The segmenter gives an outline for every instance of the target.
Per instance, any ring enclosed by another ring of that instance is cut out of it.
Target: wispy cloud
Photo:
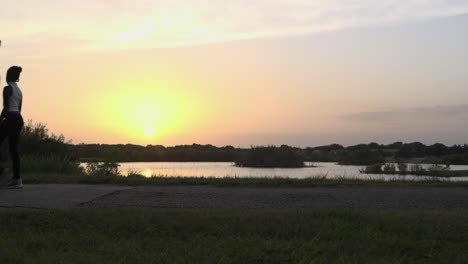
[[[3,38],[21,38],[43,34],[61,35],[74,39],[79,39],[80,48],[124,48],[184,45],[242,39],[249,39],[263,37],[292,35],[380,24],[398,23],[430,18],[456,15],[468,13],[468,2],[464,0],[383,0],[379,1],[369,0],[321,0],[317,1],[301,0],[249,0],[227,1],[195,0],[182,1],[176,0],[157,1],[147,0],[93,0],[71,1],[44,0],[40,1],[29,0],[10,1],[3,5],[4,10],[10,10],[1,16]]]
[[[468,105],[450,105],[448,106],[440,106],[416,108],[401,109],[385,111],[367,112],[359,112],[348,115],[340,116],[339,119],[347,121],[374,124],[401,125],[404,126],[415,125],[413,126],[422,125],[432,125],[436,126],[441,125],[452,125],[459,128],[460,126],[468,128]],[[437,129],[437,127],[433,127],[433,129]]]
[[[354,134],[342,134],[344,142],[356,142],[357,139],[361,142],[366,142],[370,141],[383,142],[406,141],[404,142],[420,141],[429,144],[437,142],[442,142],[448,144],[458,144],[467,142],[468,138],[468,104],[462,105],[443,105],[439,106],[401,109],[397,109],[385,111],[365,112],[360,112],[338,117],[343,127],[349,128],[353,128]],[[352,140],[346,140],[347,137]]]

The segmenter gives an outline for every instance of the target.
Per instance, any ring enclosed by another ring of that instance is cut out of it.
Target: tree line
[[[269,155],[270,151],[273,156],[279,151],[296,152],[304,161],[321,162],[335,162],[352,165],[367,165],[391,161],[419,159],[420,162],[462,164],[468,164],[468,144],[460,145],[446,146],[442,144],[425,145],[419,142],[408,143],[397,142],[387,145],[383,145],[375,143],[354,145],[346,147],[338,144],[314,147],[301,148],[284,145],[277,147],[269,147],[262,150],[263,155]],[[80,144],[70,146],[75,157],[83,161],[98,160],[113,160],[123,162],[204,162],[234,162],[248,154],[251,148],[238,148],[231,146],[218,147],[211,145],[203,145],[197,144],[166,147],[159,145],[150,145],[146,146],[132,145]]]
[[[104,144],[73,144],[65,140],[64,136],[51,135],[44,124],[28,122],[22,132],[20,150],[24,156],[64,156],[71,160],[84,162],[91,161],[141,162],[238,162],[243,160],[247,156],[252,156],[252,148],[243,148],[230,146],[216,147],[218,146],[196,144],[167,147],[160,145],[152,145],[144,146],[128,144],[118,144],[114,145]],[[335,162],[352,165],[365,165],[399,161],[406,162],[410,161],[433,163],[468,164],[468,144],[448,146],[439,143],[428,145],[418,142],[408,143],[396,142],[388,145],[378,143],[360,144],[346,147],[338,144],[334,144],[322,146],[301,148],[284,145],[276,147],[268,146],[255,152],[256,160],[259,156],[284,157],[300,157],[303,161],[322,162]],[[7,154],[7,144],[2,144],[3,159]]]

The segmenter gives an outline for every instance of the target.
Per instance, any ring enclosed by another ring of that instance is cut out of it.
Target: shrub
[[[438,164],[432,164],[429,168],[428,170],[432,172],[443,171],[449,170],[449,167]]]
[[[388,163],[384,165],[383,171],[386,172],[393,173],[391,172],[396,172],[396,167],[395,165],[391,163]]]
[[[372,174],[379,174],[383,172],[382,169],[382,164],[379,163],[379,164],[368,165],[365,169],[360,170],[361,173]]]
[[[52,133],[50,133],[45,124],[41,123],[34,123],[29,119],[21,132],[21,137],[20,144],[21,152],[25,155],[43,155],[47,156],[54,155],[70,155],[70,149],[69,142],[66,141],[63,135],[57,136]]]
[[[385,162],[385,160],[383,156],[380,152],[381,151],[370,149],[357,149],[359,150],[352,151],[341,158],[339,163],[343,165],[364,165],[381,164]]]
[[[86,164],[85,172],[87,175],[94,176],[120,176],[119,166],[120,166],[118,163],[114,162],[101,162],[103,163],[95,162],[89,162],[87,163]]]
[[[249,150],[243,155],[235,162],[236,166],[243,167],[275,168],[301,168],[305,166],[303,159],[293,148],[286,146],[279,147],[272,146],[268,147],[253,147]]]
[[[83,174],[83,169],[78,162],[72,160],[69,156],[61,155],[52,155],[54,154],[46,156],[44,155],[26,155],[21,158],[21,170],[26,173],[49,173],[72,174]]]
[[[409,167],[409,171],[414,172],[424,172],[425,170],[422,165],[418,164],[411,164]]]
[[[401,163],[401,162],[397,164],[398,168],[398,171],[401,173],[406,173],[408,170],[408,165],[405,163]]]

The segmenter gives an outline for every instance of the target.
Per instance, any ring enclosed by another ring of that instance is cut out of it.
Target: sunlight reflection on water
[[[404,180],[423,180],[432,179],[431,177],[391,175],[375,175],[363,174],[359,171],[364,166],[344,166],[333,163],[311,163],[307,165],[315,165],[316,167],[297,168],[293,169],[247,168],[236,167],[233,163],[225,162],[221,163],[209,162],[160,162],[140,163],[137,162],[133,163],[121,163],[119,169],[124,175],[128,175],[128,172],[138,173],[146,177],[214,177],[218,178],[227,177],[238,177],[242,178],[255,177],[279,177],[298,178],[298,179],[315,177],[334,178],[346,178],[376,180],[391,180],[395,179]],[[450,168],[453,170],[468,170],[468,166],[455,165]],[[468,174],[467,177],[448,178],[447,180],[458,181],[468,181]]]

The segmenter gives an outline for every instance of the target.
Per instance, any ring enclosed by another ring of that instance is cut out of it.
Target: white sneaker
[[[24,186],[22,182],[22,179],[14,179],[7,185],[7,189],[22,189]]]

